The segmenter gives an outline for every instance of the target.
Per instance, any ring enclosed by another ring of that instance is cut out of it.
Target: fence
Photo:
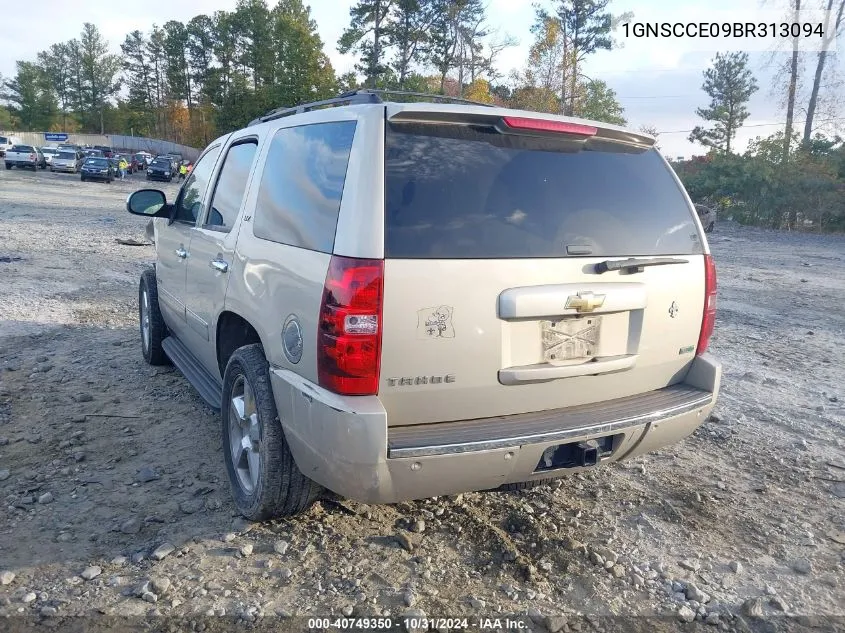
[[[185,159],[194,160],[199,156],[200,150],[196,148],[190,147],[164,140],[122,135],[81,134],[69,133],[66,142],[81,145],[102,145],[135,152],[140,151],[146,151],[153,154],[162,154],[172,152],[181,153]],[[58,145],[56,141],[46,141],[44,133],[30,132],[8,132],[0,131],[0,135],[13,136],[23,144],[32,145],[40,147],[47,145]]]

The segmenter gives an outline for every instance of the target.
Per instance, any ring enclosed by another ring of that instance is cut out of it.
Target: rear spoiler
[[[656,139],[650,135],[605,123],[550,114],[499,108],[442,104],[416,103],[410,104],[386,103],[388,120],[397,122],[438,123],[446,124],[491,126],[502,132],[509,128],[504,120],[517,118],[523,121],[536,121],[539,127],[549,124],[549,128],[557,126],[563,129],[567,126],[574,128],[591,128],[595,131],[588,135],[595,140],[622,144],[644,150],[654,147]],[[542,132],[524,132],[548,137],[557,133],[553,130]]]

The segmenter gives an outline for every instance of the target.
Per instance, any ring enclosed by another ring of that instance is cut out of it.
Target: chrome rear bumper
[[[562,442],[587,435],[599,436],[613,434],[625,429],[648,423],[659,422],[709,405],[715,394],[684,384],[680,384],[655,391],[619,399],[586,405],[553,410],[491,418],[388,428],[388,458],[402,458],[452,454],[514,447],[529,444],[552,442]]]
[[[377,396],[345,397],[334,395],[287,369],[272,367],[270,376],[280,421],[295,461],[305,475],[338,494],[364,502],[385,503],[499,487],[503,484],[562,476],[583,469],[564,467],[547,470],[537,468],[546,451],[557,446],[612,436],[612,451],[602,456],[600,464],[628,459],[680,441],[704,422],[714,405],[720,388],[721,364],[708,353],[694,359],[682,383],[642,394],[586,405],[501,417],[407,426],[389,426],[385,409]]]

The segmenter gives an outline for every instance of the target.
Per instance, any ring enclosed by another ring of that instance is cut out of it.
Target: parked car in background
[[[11,146],[6,152],[4,158],[6,170],[12,169],[12,167],[25,168],[29,168],[36,172],[38,168],[46,169],[46,162],[44,157],[39,148],[33,146],[20,144]]]
[[[173,169],[173,163],[169,158],[159,156],[154,159],[147,168],[146,173],[146,179],[151,181],[156,180],[171,182],[174,176]]]
[[[712,232],[715,226],[716,216],[716,210],[713,208],[703,204],[696,204],[694,205],[700,219],[703,228],[706,233]]]
[[[80,171],[81,177],[81,181],[84,182],[91,180],[104,181],[111,184],[115,177],[115,170],[109,158],[101,157],[89,157],[83,163]]]
[[[144,152],[139,152],[133,155],[138,164],[139,170],[145,170],[153,159],[153,157],[151,154]]]
[[[46,163],[49,167],[52,163],[52,159],[59,154],[59,150],[55,147],[49,146],[44,147],[40,148],[43,155]]]
[[[85,149],[81,152],[87,157],[101,157],[105,158],[104,154],[101,150],[95,149]]]
[[[100,146],[96,145],[92,148],[101,151],[103,156],[107,158],[111,158],[114,156],[114,152],[112,148],[107,146]]]
[[[62,151],[53,159],[50,170],[56,172],[77,173],[80,169],[84,161],[84,156],[81,152],[71,151]]]
[[[171,173],[172,177],[176,177],[179,172],[179,161],[175,157],[168,154],[162,154],[156,157],[156,159],[160,159],[168,161],[171,166]]]
[[[681,441],[709,418],[720,387],[721,363],[707,351],[716,315],[716,267],[689,198],[650,136],[614,125],[535,112],[463,104],[376,102],[369,91],[355,91],[327,110],[318,103],[273,113],[210,143],[173,202],[155,188],[136,191],[126,200],[129,212],[153,218],[156,265],[145,270],[139,282],[139,327],[143,357],[152,366],[172,362],[219,413],[222,451],[236,508],[251,521],[304,512],[326,489],[365,503],[386,503],[493,488],[519,490],[608,463],[631,459]]]
[[[19,138],[15,136],[8,136],[2,135],[0,138],[0,157],[4,157],[7,150],[8,150],[14,145],[18,145],[22,143]]]

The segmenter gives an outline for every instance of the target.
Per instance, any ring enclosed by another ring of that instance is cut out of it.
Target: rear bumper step
[[[388,458],[411,458],[500,449],[549,442],[562,442],[587,435],[595,436],[612,434],[624,429],[671,418],[707,406],[712,402],[714,394],[687,384],[679,384],[643,394],[591,404],[559,409],[500,417],[408,426],[392,427],[388,429]]]

